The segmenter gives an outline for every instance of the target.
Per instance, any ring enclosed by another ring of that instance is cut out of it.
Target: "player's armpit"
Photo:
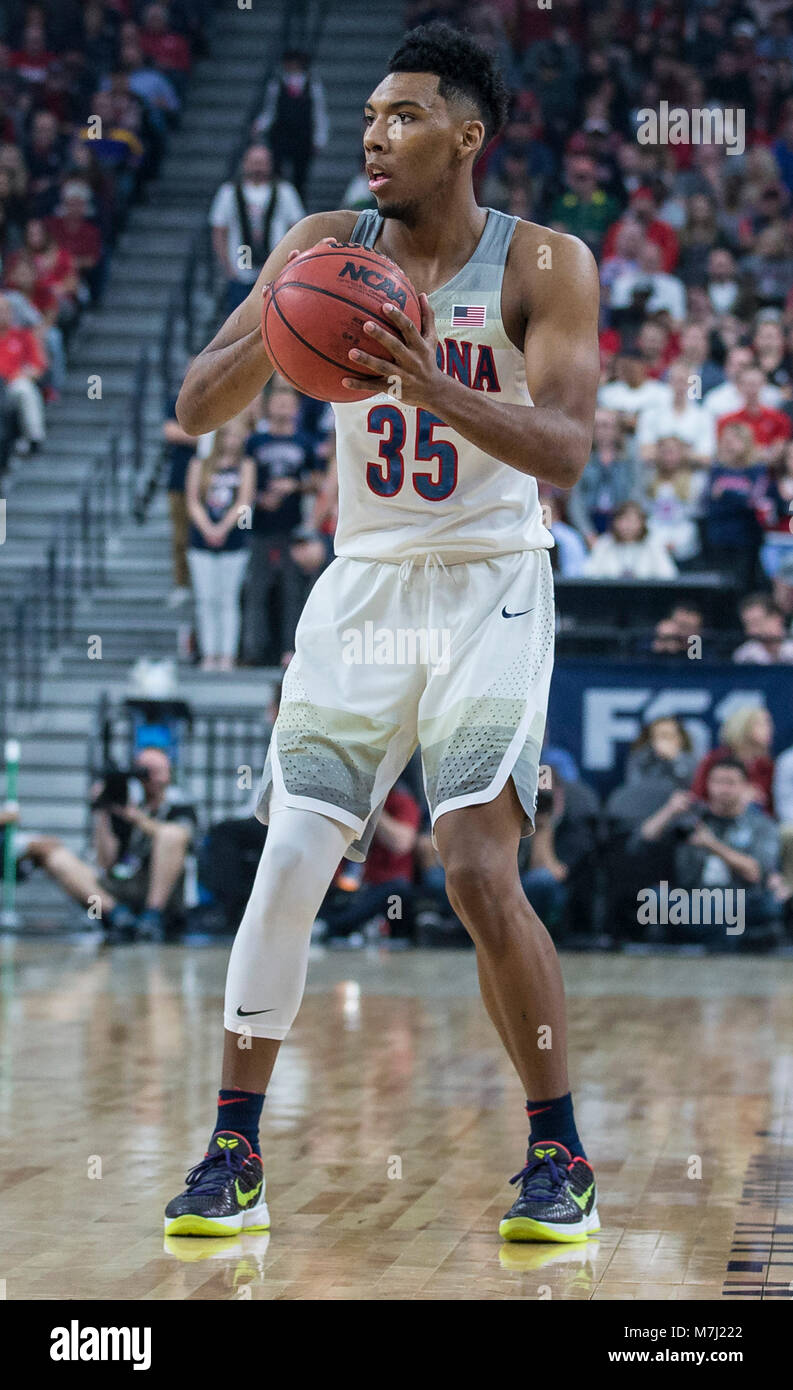
[[[344,210],[309,215],[293,226],[270,254],[245,301],[227,319],[215,336],[189,366],[176,403],[176,416],[183,429],[194,437],[209,432],[239,414],[253,399],[271,377],[274,369],[267,355],[261,335],[262,290],[281,273],[292,251],[303,252],[327,236],[346,240],[351,236],[357,217],[355,212]]]

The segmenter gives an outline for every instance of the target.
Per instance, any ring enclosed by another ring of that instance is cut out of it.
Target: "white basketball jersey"
[[[515,470],[474,445],[426,409],[404,404],[385,392],[356,403],[334,403],[339,489],[339,517],[335,541],[336,554],[350,558],[396,562],[433,553],[451,564],[517,551],[552,548],[554,539],[543,525],[535,477]],[[497,401],[531,406],[523,355],[508,339],[501,318],[501,288],[508,249],[518,219],[490,208],[482,237],[471,258],[452,279],[428,297],[436,318],[440,368],[472,389],[486,391]],[[375,210],[362,211],[349,240],[373,247],[383,221]]]

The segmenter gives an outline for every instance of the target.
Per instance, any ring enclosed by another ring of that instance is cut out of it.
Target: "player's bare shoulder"
[[[303,249],[307,249],[326,237],[333,237],[342,242],[349,242],[360,214],[352,210],[334,210],[309,214],[295,225],[295,231],[299,231],[300,239],[303,244]]]
[[[505,292],[513,304],[522,303],[527,313],[554,298],[570,295],[576,303],[591,302],[596,312],[599,296],[599,280],[597,264],[591,250],[576,236],[519,218],[511,241],[505,267],[504,282]]]

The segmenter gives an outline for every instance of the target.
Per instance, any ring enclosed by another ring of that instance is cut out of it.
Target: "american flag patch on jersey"
[[[454,305],[452,309],[452,327],[485,327],[486,305]]]

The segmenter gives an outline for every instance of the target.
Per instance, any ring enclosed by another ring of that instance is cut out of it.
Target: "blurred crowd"
[[[205,51],[205,24],[213,0],[171,0],[168,4],[134,0],[20,0],[0,6],[0,477],[13,447],[20,455],[38,450],[46,435],[46,406],[63,390],[67,343],[86,305],[100,303],[113,247],[131,205],[158,170],[171,129],[178,123],[185,85],[196,55]]]

